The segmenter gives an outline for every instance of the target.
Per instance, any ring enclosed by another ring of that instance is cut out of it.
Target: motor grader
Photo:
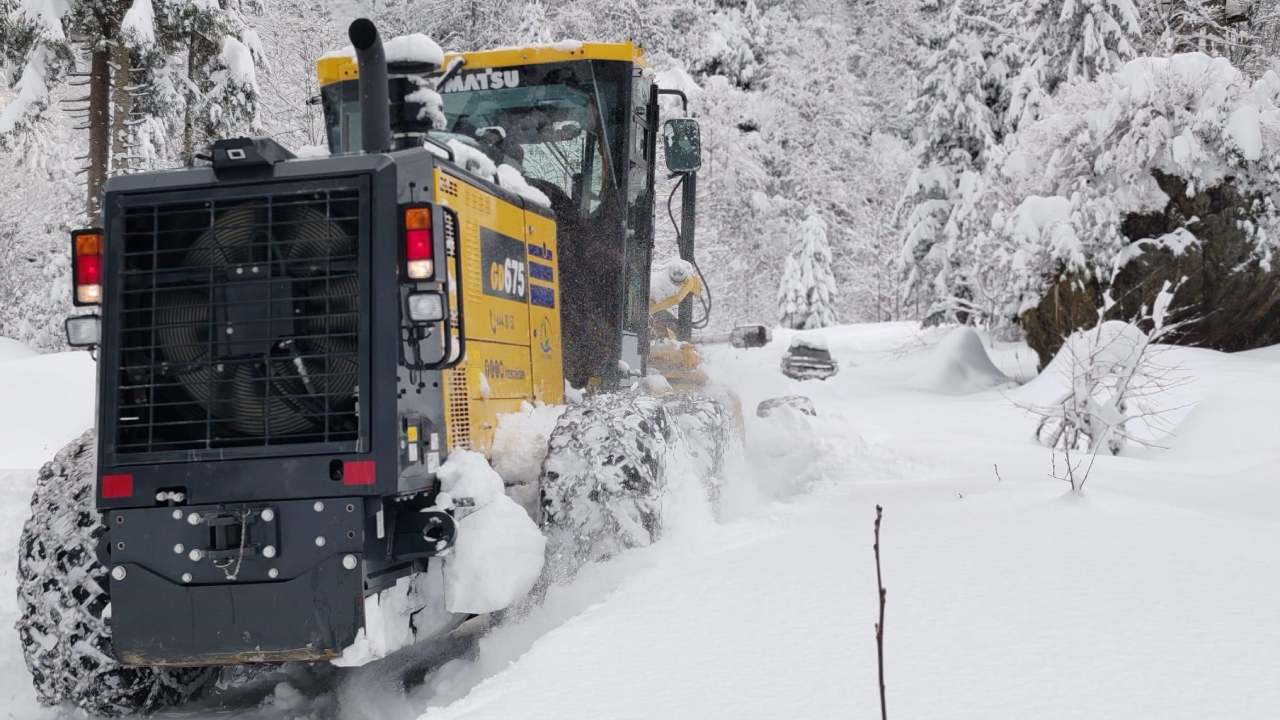
[[[692,394],[644,395],[635,389],[650,371],[651,311],[681,307],[665,339],[676,363],[697,363],[678,343],[689,339],[694,276],[679,272],[667,294],[651,298],[658,137],[663,140],[667,169],[685,188],[681,256],[692,267],[694,192],[700,154],[696,120],[662,117],[662,95],[639,49],[629,43],[590,43],[438,55],[410,38],[388,56],[372,22],[358,19],[350,28],[351,47],[316,64],[330,155],[300,159],[270,140],[238,138],[216,142],[207,166],[115,177],[106,186],[101,226],[72,233],[75,303],[91,311],[67,321],[70,343],[95,348],[98,365],[97,426],[42,469],[20,553],[21,639],[40,699],[108,715],[150,710],[189,698],[223,665],[339,659],[364,633],[392,590],[410,605],[409,642],[440,637],[466,618],[439,608],[441,566],[468,538],[458,523],[466,498],[439,505],[440,469],[459,448],[487,452],[502,417],[528,403],[562,404],[569,386],[588,389],[586,399],[566,410],[550,439],[537,519],[548,535],[548,557],[586,561],[649,542],[659,530],[664,456],[693,424],[706,432],[697,444],[706,473],[714,474],[727,414],[717,402]]]

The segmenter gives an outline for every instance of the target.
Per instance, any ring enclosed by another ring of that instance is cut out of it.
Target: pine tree
[[[1142,36],[1141,19],[1134,0],[1032,0],[1027,6],[1027,22],[1033,31],[1027,47],[1028,64],[1040,68],[1039,84],[1048,93],[1053,93],[1063,82],[1076,78],[1091,80],[1116,69],[1124,62],[1136,55]]]
[[[61,320],[70,310],[66,232],[69,227],[99,222],[102,185],[109,175],[173,164],[183,153],[184,126],[189,124],[191,144],[241,132],[256,103],[248,48],[257,44],[237,1],[177,0],[156,3],[151,0],[0,0],[0,50],[18,88],[11,100],[0,93],[0,175],[21,175],[30,181],[0,187],[0,307],[0,335],[12,336],[45,350],[62,348]]]
[[[787,257],[778,295],[780,314],[779,322],[784,327],[795,329],[808,329],[826,327],[836,324],[835,304],[837,299],[837,288],[831,268],[832,258],[827,236],[827,225],[815,207],[810,207],[800,229],[801,237],[799,245],[795,252]]]
[[[724,76],[737,86],[746,89],[759,86],[772,39],[770,22],[755,0],[735,3],[718,0],[722,7],[717,11],[700,47],[695,49],[694,71],[703,74]]]
[[[9,58],[23,68],[18,81],[19,95],[0,111],[0,141],[10,141],[35,129],[51,110],[51,96],[75,78],[87,78],[87,96],[71,102],[85,104],[88,153],[85,216],[97,217],[102,187],[109,174],[129,171],[139,140],[173,136],[171,127],[156,133],[155,120],[166,126],[177,111],[184,116],[184,154],[190,162],[197,142],[237,127],[256,110],[252,55],[240,38],[256,39],[242,18],[239,0],[211,3],[204,0],[181,0],[156,6],[149,0],[69,0],[57,3],[46,0],[25,0],[0,19],[0,43]],[[153,146],[141,152],[143,157],[154,157]]]
[[[539,0],[530,0],[515,11],[518,22],[513,33],[513,44],[523,45],[528,44],[549,44],[556,40],[546,6]]]
[[[924,306],[927,320],[965,320],[965,313],[956,310],[973,297],[964,265],[973,254],[966,251],[962,226],[974,213],[974,205],[981,196],[981,174],[998,154],[1006,123],[1001,116],[1009,101],[1008,76],[1011,72],[1000,25],[991,5],[983,0],[956,0],[951,7],[927,74],[911,110],[921,120],[920,163],[907,185],[902,204],[905,215],[905,235],[900,256],[904,294]]]

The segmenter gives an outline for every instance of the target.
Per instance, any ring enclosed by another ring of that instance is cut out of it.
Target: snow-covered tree
[[[183,140],[202,143],[215,136],[241,133],[254,110],[252,47],[258,44],[243,15],[253,9],[236,2],[124,0],[0,0],[0,50],[8,79],[16,82],[15,93],[0,92],[0,175],[25,178],[24,183],[0,182],[0,222],[4,235],[0,257],[0,335],[12,335],[46,350],[61,347],[60,319],[70,310],[66,230],[98,219],[102,185],[109,175],[176,163],[182,153]]]
[[[810,207],[800,229],[799,247],[786,260],[778,294],[780,313],[779,321],[782,326],[795,329],[808,329],[826,327],[836,323],[835,304],[838,293],[831,267],[832,258],[827,236],[827,226],[816,208]]]
[[[1018,287],[1007,312],[1025,317],[1066,284],[1101,294],[1143,257],[1159,256],[1178,262],[1205,255],[1196,267],[1206,286],[1185,288],[1205,299],[1215,287],[1229,288],[1237,277],[1267,278],[1280,245],[1280,166],[1273,146],[1279,136],[1280,78],[1269,74],[1253,84],[1225,59],[1192,52],[1167,58],[1139,58],[1091,83],[1070,83],[1052,100],[1045,118],[1024,128],[1010,148],[1010,157],[995,194],[1005,199],[1003,233],[1016,251],[1009,269]],[[1231,314],[1216,306],[1206,322],[1229,323]],[[1117,299],[1126,304],[1144,300],[1117,292]],[[1211,261],[1214,254],[1227,253],[1236,260]]]
[[[336,11],[323,0],[271,0],[263,15],[254,22],[259,36],[270,40],[262,42],[262,66],[257,73],[259,118],[264,134],[295,150],[307,146],[324,146],[327,141],[321,105],[308,101],[320,94],[314,67],[316,60],[325,53],[348,43],[336,18]]]
[[[157,152],[152,140],[173,138],[172,128],[159,129],[176,113],[184,115],[186,154],[191,156],[196,131],[206,136],[236,128],[255,111],[252,56],[242,39],[256,46],[256,36],[244,21],[239,0],[211,3],[200,0],[182,0],[156,5],[150,0],[66,0],[22,0],[0,19],[0,45],[20,70],[17,96],[0,110],[0,142],[34,130],[51,112],[51,98],[74,77],[87,77],[86,96],[71,103],[88,103],[83,110],[88,131],[86,216],[96,217],[102,185],[109,174],[128,171],[142,140],[141,157],[153,160]]]
[[[1209,53],[1226,45],[1227,28],[1224,24],[1226,8],[1221,0],[1149,0],[1142,17],[1150,46],[1159,54],[1172,54],[1197,51]]]
[[[1256,77],[1269,69],[1277,54],[1275,42],[1280,31],[1280,3],[1275,0],[1146,0],[1142,11],[1145,34],[1152,52],[1165,55],[1187,52],[1199,52],[1228,58],[1236,67]]]
[[[1026,45],[1024,67],[1019,84],[1025,94],[1034,96],[1039,92],[1052,95],[1063,82],[1076,78],[1091,80],[1114,70],[1136,55],[1141,44],[1142,22],[1135,0],[1030,0],[1026,5],[1025,22],[1032,32]]]
[[[941,38],[911,110],[920,119],[920,164],[909,180],[903,198],[905,234],[900,256],[905,294],[922,303],[928,319],[963,319],[968,316],[963,306],[973,297],[968,274],[971,257],[962,228],[982,193],[982,171],[999,156],[1004,124],[1001,114],[1007,105],[1010,61],[1006,46],[1007,32],[1000,24],[1001,16],[985,0],[956,0],[950,7]]]
[[[724,7],[718,10],[717,16],[694,54],[694,71],[705,74],[724,76],[739,87],[750,89],[760,81],[770,42],[770,24],[755,0],[747,0],[739,6],[735,3],[723,3]]]
[[[517,11],[518,24],[514,30],[514,34],[519,44],[548,44],[556,40],[546,6],[539,0],[531,0]]]

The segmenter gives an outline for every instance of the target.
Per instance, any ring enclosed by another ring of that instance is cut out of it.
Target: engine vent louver
[[[326,443],[352,446],[361,436],[357,382],[360,375],[360,191],[354,188],[268,194],[248,199],[132,205],[123,209],[123,266],[121,270],[116,451],[123,454]]]
[[[469,391],[466,366],[463,365],[446,372],[448,376],[448,394],[447,419],[449,424],[448,449],[460,448],[468,450],[472,448]]]

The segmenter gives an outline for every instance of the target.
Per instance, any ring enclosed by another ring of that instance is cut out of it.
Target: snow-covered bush
[[[1041,444],[1064,456],[1065,463],[1059,478],[1070,483],[1073,491],[1081,492],[1098,453],[1119,454],[1126,444],[1153,446],[1161,433],[1160,420],[1169,409],[1160,403],[1161,396],[1179,382],[1172,369],[1160,366],[1153,358],[1152,346],[1168,337],[1177,328],[1167,317],[1175,293],[1172,285],[1164,284],[1153,303],[1134,323],[1102,320],[1113,305],[1109,298],[1099,312],[1097,326],[1072,334],[1044,372],[1040,383],[1062,382],[1063,393],[1049,404],[1024,406],[1038,417],[1036,436]]]

